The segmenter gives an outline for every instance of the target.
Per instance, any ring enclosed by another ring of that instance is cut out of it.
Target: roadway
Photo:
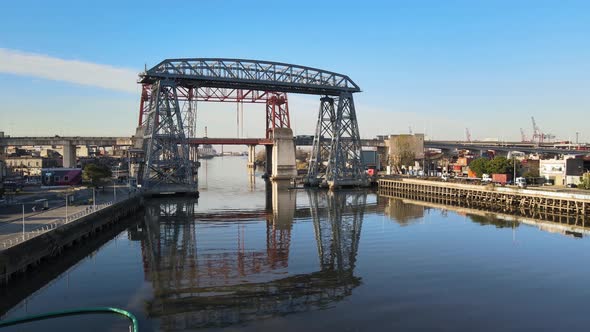
[[[42,193],[35,193],[27,195],[15,196],[13,201],[0,205],[0,250],[3,250],[2,243],[8,240],[21,236],[23,231],[22,211],[23,203],[25,207],[25,232],[31,232],[48,226],[65,217],[66,215],[65,199],[63,191],[49,191]],[[105,187],[104,191],[96,190],[96,205],[113,201],[114,193],[112,187]],[[92,189],[83,189],[77,191],[76,198],[78,202],[87,200],[92,198]],[[93,205],[69,205],[67,208],[68,215],[72,215],[86,210]],[[117,201],[128,198],[128,190],[126,186],[120,186],[116,188],[117,190]],[[40,206],[33,201],[37,199],[48,199],[49,203],[49,209],[44,211],[40,210]],[[37,207],[34,212],[33,206]]]

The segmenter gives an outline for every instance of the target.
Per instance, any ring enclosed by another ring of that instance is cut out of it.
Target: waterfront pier
[[[515,209],[533,210],[564,214],[577,214],[585,217],[590,215],[590,195],[543,191],[530,189],[520,189],[505,187],[498,187],[491,185],[484,186],[410,179],[380,179],[378,182],[380,195],[394,195],[398,193],[404,193],[419,196],[436,197],[450,204],[482,205],[492,209],[502,208],[510,210]]]

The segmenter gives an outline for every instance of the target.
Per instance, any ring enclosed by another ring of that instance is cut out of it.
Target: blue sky
[[[590,127],[585,120],[590,106],[590,1],[391,1],[387,2],[303,1],[212,1],[208,2],[122,1],[11,1],[1,3],[0,38],[0,96],[0,129],[14,135],[130,135],[136,123],[139,91],[133,92],[132,75],[107,75],[114,85],[132,87],[105,89],[95,82],[82,85],[76,75],[93,76],[93,69],[71,73],[65,81],[34,73],[23,73],[1,65],[8,52],[42,55],[48,59],[76,60],[88,64],[100,64],[134,73],[170,57],[229,57],[271,60],[317,67],[347,74],[364,89],[356,98],[361,136],[366,137],[390,133],[406,133],[410,125],[415,132],[425,132],[435,139],[462,139],[467,126],[475,138],[520,139],[519,127],[531,134],[530,116],[534,115],[542,128],[564,139],[573,138],[578,130],[584,140],[590,140]],[[198,121],[200,127],[209,126],[209,136],[235,136],[234,105],[201,105]],[[290,104],[296,134],[312,134],[318,102],[313,98],[291,95]],[[247,136],[262,136],[263,109],[248,107],[245,115]]]

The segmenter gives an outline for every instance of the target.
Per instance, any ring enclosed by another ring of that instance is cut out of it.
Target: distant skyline
[[[127,136],[134,133],[138,114],[140,87],[136,82],[138,73],[166,58],[197,57],[217,57],[271,60],[320,68],[348,75],[364,90],[355,96],[361,136],[367,138],[382,134],[424,132],[433,139],[465,139],[465,128],[469,128],[474,139],[520,140],[520,127],[530,136],[532,132],[530,116],[534,116],[542,130],[552,133],[562,140],[575,140],[578,131],[581,141],[590,141],[590,127],[586,121],[590,107],[590,1],[390,1],[386,2],[300,1],[291,3],[262,1],[244,3],[236,1],[170,3],[153,1],[125,2],[28,1],[2,2],[0,9],[4,14],[0,27],[0,131],[13,136],[51,135],[74,136]],[[210,137],[236,137],[235,104],[199,103],[196,133],[202,136],[206,125]],[[289,102],[295,134],[313,134],[320,98],[290,94]],[[248,138],[264,136],[264,106],[246,105],[244,133]]]

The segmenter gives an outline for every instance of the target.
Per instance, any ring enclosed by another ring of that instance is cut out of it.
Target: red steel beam
[[[205,144],[218,145],[273,145],[272,139],[262,138],[189,138],[188,141],[189,145],[201,145]]]
[[[266,137],[269,138],[274,128],[290,128],[290,118],[286,93],[280,92],[263,91],[242,89],[199,87],[201,88],[177,86],[178,99],[181,101],[186,101],[227,102],[263,103],[266,104]],[[151,84],[143,84],[140,102],[139,117],[139,125],[141,126],[145,120],[144,115],[148,111],[151,88]]]

